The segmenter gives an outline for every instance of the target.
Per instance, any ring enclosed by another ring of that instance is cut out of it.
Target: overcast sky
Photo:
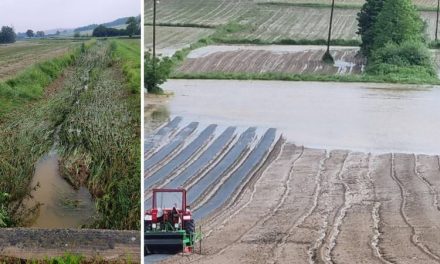
[[[48,30],[56,28],[73,28],[95,23],[98,24],[112,21],[121,17],[132,16],[136,16],[140,14],[140,0],[0,0],[0,27],[5,25],[14,27],[16,32],[23,32],[28,29],[39,30]]]

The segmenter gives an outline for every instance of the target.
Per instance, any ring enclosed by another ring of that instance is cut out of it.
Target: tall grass
[[[6,115],[0,127],[0,193],[7,193],[6,206],[7,218],[10,219],[9,226],[17,226],[22,225],[31,212],[22,206],[23,200],[30,198],[33,188],[30,184],[34,171],[34,165],[41,156],[48,152],[58,138],[58,151],[61,157],[60,166],[63,175],[75,186],[84,185],[89,188],[96,200],[97,209],[100,214],[91,226],[99,228],[128,229],[138,229],[140,225],[139,217],[140,211],[140,101],[133,105],[140,97],[139,93],[133,94],[126,79],[114,54],[116,47],[108,41],[99,41],[93,45],[83,45],[72,66],[73,72],[68,75],[64,81],[62,89],[48,99],[42,100],[32,105],[30,111],[24,109]]]
[[[71,110],[66,116],[60,131],[60,143],[63,159],[61,163],[65,177],[75,185],[86,185],[95,198],[99,216],[91,227],[100,228],[129,229],[139,229],[140,201],[140,147],[139,136],[140,122],[139,111],[134,110],[131,99],[140,95],[132,94],[134,87],[124,88],[133,84],[132,82],[125,83],[121,72],[116,67],[108,67],[114,65],[114,53],[118,48],[118,44],[111,44],[107,43],[99,43],[94,51],[92,60],[84,62],[83,80],[88,80],[78,89],[82,90]],[[140,106],[140,100],[135,106]]]

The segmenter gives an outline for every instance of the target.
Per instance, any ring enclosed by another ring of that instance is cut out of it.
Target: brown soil
[[[331,53],[335,60],[335,65],[322,62],[322,58],[325,52],[325,46],[320,49],[310,49],[305,45],[303,51],[295,51],[259,50],[253,46],[242,45],[240,49],[233,51],[229,50],[213,52],[207,55],[193,58],[189,57],[177,71],[187,73],[206,73],[213,72],[236,73],[271,73],[275,72],[280,73],[317,74],[361,74],[365,61],[357,55],[358,48],[349,49],[345,48],[344,49],[332,48]],[[208,47],[203,48],[208,50]]]
[[[330,151],[300,147],[286,143],[277,158],[271,163],[258,180],[244,188],[241,195],[235,202],[201,223],[204,231],[203,255],[196,254],[184,257],[178,256],[162,261],[166,263],[283,263],[440,263],[440,209],[439,204],[440,182],[440,162],[438,156],[433,156],[406,154],[389,154],[377,155],[339,150]]]

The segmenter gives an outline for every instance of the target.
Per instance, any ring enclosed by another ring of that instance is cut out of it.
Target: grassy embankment
[[[58,151],[61,157],[60,166],[63,176],[75,186],[83,185],[87,186],[95,198],[97,209],[99,214],[91,226],[96,228],[139,229],[140,201],[140,145],[139,141],[140,117],[140,96],[133,86],[139,76],[130,72],[130,68],[140,64],[140,49],[136,50],[136,45],[123,40],[100,40],[94,45],[83,49],[72,64],[73,71],[65,79],[61,90],[49,98],[33,105],[31,112],[23,110],[14,112],[13,116],[8,116],[0,131],[0,155],[3,159],[0,165],[0,192],[8,193],[7,206],[7,225],[12,226],[22,225],[31,212],[23,208],[22,201],[30,196],[33,188],[30,184],[36,161],[50,149],[57,140]]]

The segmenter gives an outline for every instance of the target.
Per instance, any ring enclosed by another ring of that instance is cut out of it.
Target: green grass
[[[207,79],[230,80],[269,80],[292,81],[313,81],[326,82],[330,81],[335,82],[362,82],[385,83],[421,84],[427,84],[438,85],[440,84],[440,80],[433,78],[428,79],[424,77],[418,78],[413,76],[391,75],[386,76],[376,75],[339,75],[317,74],[299,74],[277,73],[227,73],[221,72],[199,73],[184,73],[176,72],[178,73],[173,73],[172,78],[179,79]]]
[[[39,63],[27,69],[23,72],[8,80],[0,83],[0,102],[2,102],[2,107],[0,110],[0,119],[5,114],[27,102],[41,98],[45,88],[53,81],[58,78],[65,68],[69,66],[74,61],[77,51],[73,51],[60,57],[44,62]]]
[[[139,39],[129,40],[130,39],[123,40],[117,39],[119,40],[113,40],[115,47],[114,54],[115,58],[117,58],[121,60],[122,67],[124,75],[133,93],[140,93],[141,73],[141,62],[140,45],[141,43]]]

